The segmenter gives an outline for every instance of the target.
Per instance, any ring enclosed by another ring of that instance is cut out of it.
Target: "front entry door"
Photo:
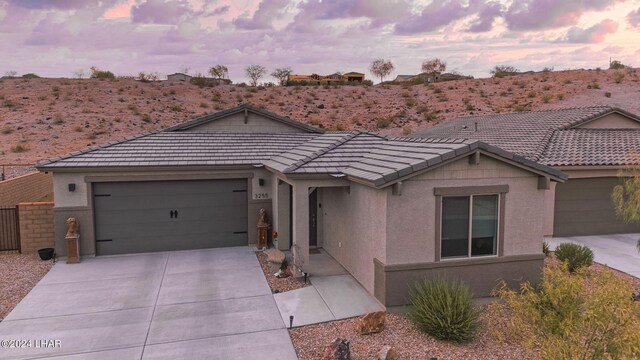
[[[317,247],[317,232],[318,216],[317,211],[318,207],[317,204],[317,189],[314,189],[309,196],[309,246]]]

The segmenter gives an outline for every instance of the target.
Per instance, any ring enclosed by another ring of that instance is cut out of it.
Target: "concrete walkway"
[[[58,263],[0,324],[0,339],[41,340],[60,340],[60,347],[33,347],[0,349],[0,359],[50,358],[65,359],[272,359],[298,359],[283,321],[253,250],[245,247],[105,257],[85,259],[79,264]]]
[[[322,249],[316,254],[310,254],[309,264],[307,268],[309,274],[311,286],[273,295],[284,322],[289,325],[289,316],[294,315],[293,325],[294,327],[360,316],[369,312],[384,310],[383,306],[371,295],[335,260]]]
[[[567,242],[585,245],[591,248],[594,253],[594,260],[599,263],[604,264],[612,268],[640,278],[640,254],[637,249],[636,244],[640,238],[640,234],[616,234],[612,235],[585,236],[571,237],[563,237],[545,238],[545,241],[550,244],[551,249],[555,249],[558,244]]]

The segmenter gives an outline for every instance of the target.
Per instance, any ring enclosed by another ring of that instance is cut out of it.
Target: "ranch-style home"
[[[486,296],[500,278],[516,286],[519,281],[538,279],[543,265],[542,243],[548,195],[568,177],[561,171],[477,140],[388,138],[364,132],[325,132],[247,104],[192,120],[166,130],[137,136],[38,163],[38,170],[54,173],[56,249],[61,256],[65,254],[65,219],[75,216],[80,222],[80,251],[83,256],[95,256],[217,247],[256,245],[259,209],[266,209],[273,230],[279,235],[273,241],[278,248],[292,251],[294,262],[302,272],[310,262],[310,248],[321,247],[347,269],[373,295],[385,306],[406,304],[408,288],[426,276],[437,275],[460,278],[469,284],[476,296]]]
[[[560,170],[568,175],[568,180],[563,183],[552,183],[546,199],[545,236],[567,236],[596,235],[640,232],[640,225],[625,223],[616,216],[611,196],[614,186],[620,183],[619,171],[640,163],[640,117],[621,109],[605,106],[589,107],[463,117],[444,122],[416,135],[432,138],[454,138],[475,139],[498,147],[531,160]]]

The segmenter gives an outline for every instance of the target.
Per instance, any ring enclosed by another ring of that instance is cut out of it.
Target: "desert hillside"
[[[640,73],[635,69],[618,70],[581,70],[533,73],[500,78],[461,80],[433,84],[360,86],[256,87],[229,85],[202,88],[189,84],[161,82],[145,83],[128,79],[109,80],[33,79],[0,79],[0,164],[32,164],[39,160],[132,135],[164,128],[204,114],[232,107],[245,102],[314,126],[335,130],[358,129],[396,135],[407,134],[420,128],[463,115],[596,105],[613,105],[640,114]]]

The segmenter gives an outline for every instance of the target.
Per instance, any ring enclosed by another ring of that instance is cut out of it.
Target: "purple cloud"
[[[193,10],[187,0],[147,0],[131,7],[131,22],[138,23],[172,24],[176,24],[185,16],[193,14]]]
[[[478,19],[472,23],[468,30],[470,32],[478,33],[479,32],[485,32],[489,31],[493,28],[493,24],[496,18],[501,16],[503,11],[502,5],[497,2],[493,1],[485,4],[479,5],[480,9],[478,15]]]
[[[521,1],[515,1],[509,6],[504,15],[508,28],[512,30],[522,31],[533,30],[549,29],[575,25],[583,13],[593,10],[602,10],[612,5],[617,0],[523,0]]]
[[[469,15],[469,8],[464,6],[458,1],[447,0],[449,1],[435,1],[426,6],[419,15],[414,15],[401,22],[395,24],[395,32],[401,34],[410,34],[434,31],[453,22],[465,16]]]
[[[100,1],[102,0],[10,0],[10,5],[31,9],[54,9],[67,10],[94,7],[108,8],[114,5],[118,0]]]
[[[229,5],[226,5],[215,8],[211,13],[211,15],[221,15],[225,14],[229,11],[230,7]]]
[[[638,8],[638,9],[629,13],[626,18],[630,25],[637,28],[640,27],[640,8]]]
[[[263,0],[256,11],[251,18],[240,17],[233,20],[233,24],[238,28],[250,30],[265,29],[271,29],[273,21],[281,17],[282,17],[283,9],[289,4],[290,0]]]
[[[615,33],[618,29],[618,23],[610,19],[607,19],[586,29],[575,27],[570,28],[564,38],[563,41],[571,43],[588,43],[586,44],[600,43],[604,41],[606,36],[611,33]]]

